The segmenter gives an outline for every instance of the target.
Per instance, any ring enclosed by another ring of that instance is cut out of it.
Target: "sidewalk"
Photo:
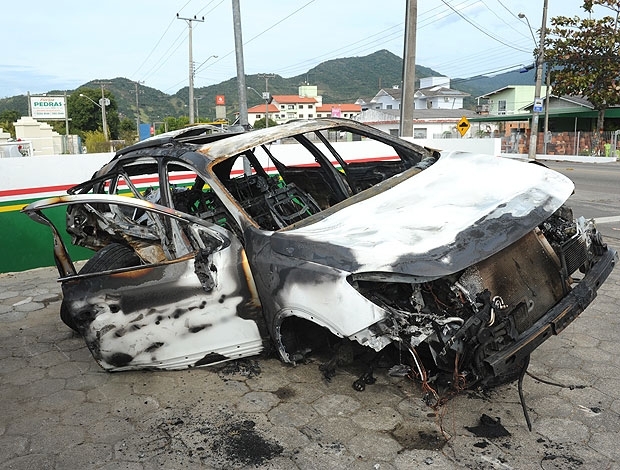
[[[382,368],[376,373],[377,383],[358,393],[351,386],[357,370],[342,370],[327,384],[315,363],[291,367],[274,358],[260,357],[219,367],[172,372],[138,372],[108,373],[100,370],[81,340],[59,320],[60,292],[54,267],[0,275],[0,469],[109,469],[198,468],[230,469],[245,468],[291,469],[541,469],[608,469],[620,467],[620,389],[618,343],[620,336],[620,267],[614,270],[591,306],[559,336],[550,339],[532,355],[529,371],[536,376],[568,387],[549,386],[526,375],[523,388],[534,431],[528,432],[515,384],[502,387],[487,394],[471,391],[453,399],[437,412],[423,404],[421,387],[407,379],[390,378]],[[483,415],[501,419],[501,426],[478,426]]]

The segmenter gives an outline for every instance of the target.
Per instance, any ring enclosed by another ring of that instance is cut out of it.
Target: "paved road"
[[[620,241],[620,162],[600,164],[574,163],[564,162],[554,162],[544,161],[545,165],[568,176],[575,184],[575,193],[569,198],[569,203],[573,209],[575,215],[582,215],[587,218],[595,218],[600,230],[608,239],[613,238]]]
[[[391,378],[380,368],[377,383],[358,393],[350,387],[359,370],[343,369],[327,384],[314,362],[291,368],[274,358],[262,357],[216,369],[196,369],[177,372],[141,372],[107,373],[99,369],[81,340],[62,324],[58,316],[60,293],[52,267],[0,276],[0,469],[137,469],[170,468],[369,469],[620,469],[620,451],[617,440],[620,430],[620,357],[617,353],[620,334],[620,269],[615,269],[592,306],[560,335],[547,341],[531,356],[530,373],[564,387],[552,386],[528,376],[524,382],[525,397],[533,423],[533,432],[527,430],[515,385],[504,386],[489,393],[473,391],[455,398],[438,411],[425,406],[419,386],[406,379]],[[483,415],[500,419],[500,425],[477,428]],[[504,429],[509,435],[499,436]]]

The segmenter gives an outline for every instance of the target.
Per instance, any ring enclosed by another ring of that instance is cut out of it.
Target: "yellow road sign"
[[[468,120],[464,115],[457,124],[457,128],[462,137],[465,135],[470,128],[470,124]]]

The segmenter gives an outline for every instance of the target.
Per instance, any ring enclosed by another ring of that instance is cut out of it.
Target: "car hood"
[[[488,257],[516,241],[553,214],[572,194],[574,186],[570,179],[543,166],[491,156],[461,152],[446,152],[429,168],[377,194],[348,205],[311,224],[274,233],[271,237],[272,249],[280,254],[326,265],[350,272],[396,273],[416,277],[422,282],[459,271]]]

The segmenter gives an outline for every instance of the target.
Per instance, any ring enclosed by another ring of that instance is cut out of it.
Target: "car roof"
[[[142,149],[158,147],[168,143],[189,143],[202,144],[225,138],[229,136],[245,132],[242,126],[221,127],[205,124],[201,124],[161,134],[148,138],[133,145],[123,148],[116,153],[113,159],[114,160],[123,155]]]
[[[342,128],[356,130],[363,135],[374,136],[385,141],[390,141],[396,145],[416,147],[419,152],[427,153],[428,151],[413,143],[398,138],[377,129],[350,119],[336,118],[323,118],[312,120],[301,120],[291,121],[277,126],[251,131],[200,145],[196,150],[212,161],[239,154],[246,150],[268,143],[309,132],[321,131]]]
[[[230,128],[224,132],[213,132],[215,126],[203,125],[195,126],[159,135],[123,149],[116,153],[113,159],[98,171],[97,175],[105,174],[113,168],[124,157],[130,157],[135,153],[158,157],[175,155],[180,158],[189,151],[198,153],[209,161],[213,161],[233,157],[258,146],[310,132],[325,131],[344,128],[359,132],[361,135],[372,136],[396,146],[411,148],[422,154],[426,154],[430,151],[416,144],[399,138],[377,129],[350,119],[336,118],[322,118],[311,120],[296,120],[268,128],[246,131],[241,127]],[[165,151],[156,151],[165,147]]]

